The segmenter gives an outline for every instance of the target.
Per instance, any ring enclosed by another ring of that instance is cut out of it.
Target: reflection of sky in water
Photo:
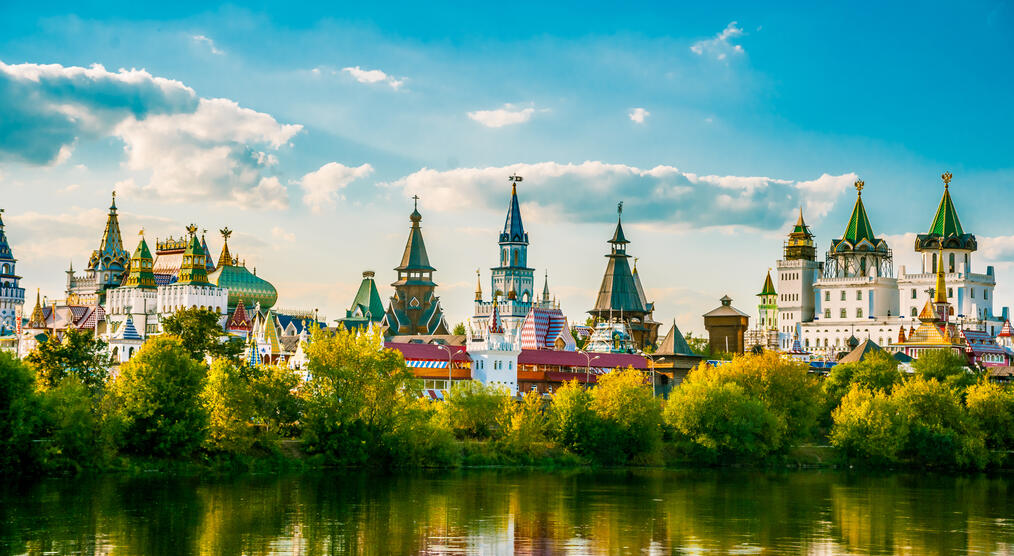
[[[347,472],[291,477],[247,476],[233,480],[102,478],[46,481],[0,489],[0,553],[169,554],[387,554],[627,554],[840,554],[919,554],[1008,553],[1014,544],[1007,478],[912,475],[850,475],[830,472],[684,471],[640,470],[607,472],[472,471],[428,472],[391,477],[375,477]]]

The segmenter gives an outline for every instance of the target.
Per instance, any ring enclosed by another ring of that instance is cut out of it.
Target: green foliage
[[[111,360],[107,353],[108,343],[94,337],[93,331],[69,328],[64,333],[61,341],[50,340],[40,343],[34,351],[27,356],[25,360],[36,372],[39,388],[44,390],[56,387],[66,376],[75,375],[90,391],[95,392],[103,388],[106,381]]]
[[[72,374],[63,379],[57,386],[48,390],[41,395],[46,434],[48,441],[45,445],[45,458],[47,468],[51,470],[80,472],[85,469],[99,469],[106,463],[111,450],[107,450],[107,443],[103,431],[100,417],[97,413],[96,395],[92,393],[76,375]]]
[[[229,358],[238,358],[244,347],[242,342],[234,341],[220,341],[225,334],[219,323],[221,315],[208,309],[190,308],[181,310],[162,320],[163,333],[180,338],[183,346],[193,359],[203,361],[206,356],[213,359],[222,357]]]
[[[889,394],[895,386],[902,383],[905,375],[899,370],[897,360],[887,352],[879,351],[868,355],[863,361],[854,363],[840,364],[832,368],[822,385],[826,400],[826,406],[822,417],[823,425],[830,425],[830,416],[832,412],[854,385],[867,390],[881,390]]]
[[[483,439],[498,438],[503,435],[503,414],[510,401],[510,393],[504,388],[492,385],[486,386],[477,381],[459,381],[454,383],[446,396],[445,403],[440,407],[442,422],[459,438]]]
[[[466,334],[466,330],[463,322],[455,325],[453,329],[452,334],[462,336]]]
[[[32,441],[39,428],[39,404],[35,390],[35,377],[31,369],[8,353],[0,351],[0,474],[13,474],[32,473],[39,456],[36,446]]]
[[[600,422],[597,428],[598,436],[595,440],[597,458],[607,463],[644,462],[658,451],[662,435],[661,402],[653,396],[651,387],[642,372],[632,369],[618,370],[599,377],[597,387],[593,389],[590,407]]]
[[[357,334],[342,329],[334,333],[317,329],[307,347],[309,380],[305,385],[306,406],[303,421],[304,446],[309,452],[322,454],[330,464],[360,465],[383,452],[382,435],[394,429],[419,390],[419,385],[405,365],[400,352],[383,348],[383,339],[377,331]]]
[[[303,400],[298,391],[300,379],[297,373],[293,370],[281,365],[262,365],[253,368],[245,367],[246,378],[252,391],[254,410],[253,418],[257,424],[266,426],[268,431],[276,435],[288,437],[296,434],[300,417],[303,410]]]
[[[400,418],[395,424],[393,429],[384,433],[382,439],[389,465],[396,467],[449,467],[457,464],[460,460],[460,447],[451,431],[442,425],[434,403],[420,398],[410,402],[402,413]]]
[[[958,393],[944,383],[933,380],[924,380],[916,378],[896,388],[892,396],[898,402],[898,409],[909,420],[909,433],[905,448],[905,454],[911,461],[927,466],[983,468],[988,461],[984,438],[975,432],[963,408]]]
[[[734,354],[725,351],[713,349],[708,338],[695,336],[693,332],[689,332],[685,335],[685,339],[693,352],[707,360],[719,360],[728,361],[734,359]]]
[[[963,354],[953,350],[930,350],[920,355],[918,359],[914,361],[912,366],[917,376],[927,380],[933,380],[963,389],[975,384],[979,378],[977,373],[968,368],[968,358]]]
[[[971,423],[983,438],[987,449],[997,451],[1008,451],[1014,449],[1014,394],[1007,388],[987,382],[982,381],[967,390],[965,402]]]
[[[575,379],[566,383],[555,391],[551,403],[551,414],[549,428],[551,437],[562,446],[578,453],[588,454],[593,451],[594,430],[596,426],[596,416],[591,407],[592,394]]]
[[[898,402],[882,390],[871,391],[855,386],[847,393],[832,414],[834,425],[830,434],[831,444],[842,452],[846,457],[863,460],[874,465],[879,465],[896,463],[900,460],[900,453],[908,436],[908,420],[901,411]]]
[[[146,457],[171,458],[185,458],[201,445],[206,435],[208,415],[200,399],[207,370],[204,364],[194,360],[179,338],[168,336],[160,336],[148,340],[130,361],[121,366],[119,375],[112,384],[105,407],[109,422],[121,448],[128,453]]]
[[[691,374],[696,379],[685,381],[670,397],[664,414],[666,423],[673,429],[673,435],[680,450],[693,460],[708,463],[715,463],[762,458],[781,447],[778,418],[763,402],[750,394],[739,384],[717,380],[697,379]]]
[[[520,404],[509,398],[501,411],[505,433],[503,437],[502,444],[508,452],[521,455],[534,455],[540,447],[545,447],[547,428],[547,421],[544,411],[544,402],[541,395],[534,391],[530,391],[523,396]]]
[[[206,444],[214,451],[236,454],[247,453],[254,444],[255,436],[251,426],[255,411],[255,403],[252,389],[235,364],[227,359],[216,359],[210,367],[201,397],[208,414],[208,430]]]

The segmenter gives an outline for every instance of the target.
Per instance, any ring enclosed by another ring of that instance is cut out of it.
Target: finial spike
[[[863,180],[859,179],[857,179],[854,184],[859,196],[860,195],[861,196],[863,190],[865,185]]]
[[[945,189],[949,189],[949,184],[953,177],[951,173],[952,172],[946,171],[941,176],[943,180],[945,185]]]
[[[617,205],[617,210],[618,214],[622,214],[623,205],[623,201],[619,201]]]

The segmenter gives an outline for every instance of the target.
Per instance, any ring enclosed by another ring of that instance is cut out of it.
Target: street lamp
[[[643,353],[642,356],[648,359],[651,364],[651,378],[653,398],[656,393],[655,370],[655,356],[647,353]]]
[[[444,350],[448,355],[448,377],[447,392],[449,392],[451,388],[452,378],[452,372],[453,358],[459,353],[456,351],[452,351],[449,346],[441,345],[437,345],[438,349]]]
[[[585,386],[587,390],[590,375],[590,363],[600,358],[600,356],[591,357],[586,350],[585,352],[581,352],[586,358],[586,381]]]

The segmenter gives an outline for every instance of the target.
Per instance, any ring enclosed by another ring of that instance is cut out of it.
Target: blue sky
[[[572,320],[582,320],[598,288],[618,201],[625,201],[624,217],[645,287],[657,303],[656,319],[700,331],[700,317],[726,292],[751,314],[764,271],[777,259],[788,221],[802,204],[824,250],[844,227],[855,196],[849,184],[859,175],[868,184],[864,196],[876,232],[888,237],[899,265],[913,262],[911,235],[927,229],[941,192],[940,172],[954,172],[953,192],[966,229],[981,239],[974,271],[995,264],[999,275],[998,304],[1009,304],[1014,237],[1011,223],[1014,138],[1014,6],[1009,2],[850,5],[842,6],[727,4],[721,7],[607,4],[552,6],[525,2],[465,9],[456,4],[328,5],[178,3],[153,7],[111,3],[0,6],[0,185],[8,230],[26,285],[59,296],[69,260],[80,268],[98,243],[110,191],[118,189],[127,245],[142,225],[150,236],[178,235],[191,220],[208,229],[213,251],[221,246],[212,231],[227,225],[236,231],[230,248],[278,286],[284,307],[319,307],[333,319],[349,304],[363,270],[376,270],[385,299],[406,237],[411,194],[420,194],[426,238],[450,322],[467,317],[477,269],[496,263],[495,243],[510,191],[505,177],[516,170],[527,178],[520,191],[532,243],[530,260],[540,274],[548,268],[551,288]]]

